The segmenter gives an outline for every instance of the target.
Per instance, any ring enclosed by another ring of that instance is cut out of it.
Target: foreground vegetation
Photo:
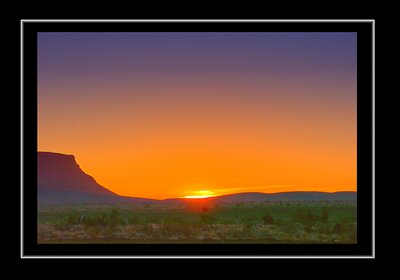
[[[357,208],[355,204],[326,204],[321,203],[307,204],[295,204],[262,205],[258,204],[240,204],[212,207],[208,205],[202,205],[179,207],[163,207],[156,205],[113,205],[49,206],[38,208],[38,243],[45,243],[357,243]]]

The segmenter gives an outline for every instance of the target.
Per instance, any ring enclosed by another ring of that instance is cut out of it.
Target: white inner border
[[[103,20],[99,19],[91,20],[73,20],[37,19],[22,19],[20,23],[20,93],[21,101],[20,105],[21,111],[21,121],[20,125],[21,141],[20,152],[21,150],[20,163],[20,170],[21,168],[20,179],[21,183],[20,188],[20,201],[21,205],[20,214],[20,257],[24,259],[371,259],[375,258],[375,19],[349,20],[259,20],[236,20],[232,19],[216,20],[195,20],[191,19],[167,20],[154,19],[144,20]],[[23,66],[24,62],[23,51],[23,34],[24,23],[30,22],[335,22],[363,22],[372,24],[372,116],[372,206],[372,255],[350,256],[271,256],[265,255],[255,256],[245,255],[223,256],[194,256],[190,255],[166,256],[157,255],[153,256],[86,256],[46,256],[24,255],[23,230],[23,214],[24,210],[23,191],[24,180],[23,175],[23,124],[23,112],[24,106],[23,95],[24,91],[23,78]]]

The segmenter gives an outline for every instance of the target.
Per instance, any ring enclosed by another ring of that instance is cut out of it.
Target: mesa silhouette
[[[156,200],[121,196],[118,195],[97,183],[94,178],[83,171],[77,163],[74,156],[57,153],[47,152],[38,152],[38,204],[72,204],[95,203],[150,203]]]
[[[84,204],[88,203],[93,204],[146,204],[159,203],[171,205],[172,204],[185,204],[189,199],[175,198],[171,198],[163,200],[121,196],[98,184],[94,178],[83,171],[76,161],[74,156],[50,152],[38,152],[38,204]],[[213,197],[205,199],[217,204],[246,203],[279,202],[298,201],[357,201],[357,192],[337,192],[333,193],[319,192],[286,192],[267,194],[268,193],[247,192]]]

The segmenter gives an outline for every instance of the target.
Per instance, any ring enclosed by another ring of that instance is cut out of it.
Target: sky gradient
[[[203,193],[222,194],[250,191],[271,192],[303,190],[334,191],[356,191],[356,80],[357,74],[356,33],[38,33],[38,150],[73,154],[84,171],[94,177],[100,184],[121,195],[154,198],[193,196]]]

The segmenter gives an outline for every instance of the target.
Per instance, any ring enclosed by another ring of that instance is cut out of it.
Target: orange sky
[[[91,66],[97,74],[93,76],[88,72],[87,80],[82,78],[81,68],[63,57],[79,55],[80,39],[60,37],[76,48],[70,54],[60,45],[53,42],[54,36],[39,38],[39,47],[43,45],[43,53],[39,52],[38,125],[38,150],[73,154],[84,171],[94,177],[100,184],[121,195],[154,198],[180,197],[194,195],[206,191],[215,195],[248,191],[269,192],[308,190],[327,191],[356,191],[356,98],[355,71],[349,69],[342,50],[324,63],[323,72],[318,64],[324,54],[323,47],[332,48],[323,40],[315,39],[321,53],[306,52],[310,60],[301,63],[293,58],[281,58],[287,63],[295,61],[301,71],[287,70],[279,68],[280,59],[276,59],[277,66],[266,74],[255,76],[256,71],[266,71],[254,66],[246,69],[238,67],[233,70],[220,62],[215,73],[215,66],[191,73],[186,64],[178,63],[169,71],[157,66],[159,72],[149,79],[147,74],[136,79],[125,73],[131,68],[136,69],[134,64],[125,64],[120,75],[113,72],[98,73],[98,61],[103,59],[104,55],[92,58],[80,63]],[[299,58],[304,56],[304,50],[315,45],[308,41],[299,47]],[[187,47],[191,52],[199,52],[194,44]],[[204,68],[204,60],[208,53],[201,53]],[[108,44],[112,45],[116,38],[111,38]],[[179,54],[173,53],[179,63]],[[82,52],[89,51],[86,44]]]

